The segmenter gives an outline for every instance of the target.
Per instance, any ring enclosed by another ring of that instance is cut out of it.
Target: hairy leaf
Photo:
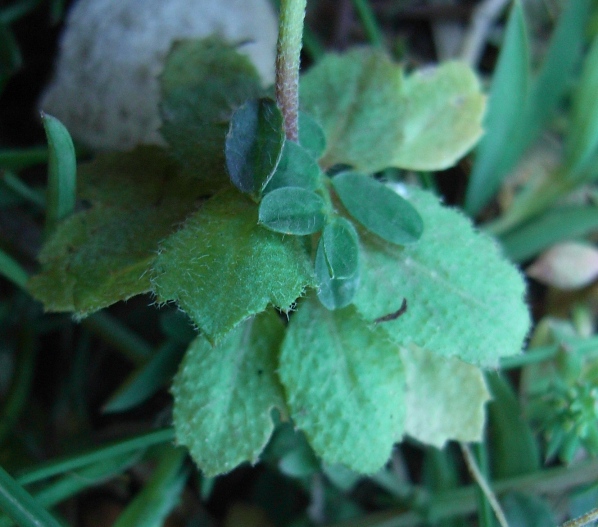
[[[484,108],[484,100],[478,80],[468,67],[459,63],[448,63],[436,68],[423,70],[405,78],[402,69],[379,50],[357,49],[343,55],[327,55],[301,79],[301,107],[314,116],[324,129],[327,140],[327,148],[320,163],[325,167],[343,163],[365,173],[375,172],[391,166],[419,170],[437,170],[451,166],[475,144],[482,132],[480,125]]]
[[[276,374],[278,354],[284,332],[283,324],[275,313],[268,311],[246,321],[233,330],[214,348],[202,335],[192,343],[176,376],[172,390],[175,399],[174,418],[177,442],[188,447],[192,456],[205,475],[209,477],[229,471],[244,461],[255,463],[273,431],[274,426],[270,414],[273,407],[286,414],[282,388]]]
[[[151,148],[127,153],[103,155],[81,168],[79,176],[82,198],[92,201],[91,209],[73,215],[58,225],[53,234],[44,245],[39,257],[42,267],[41,273],[31,279],[28,286],[31,293],[43,302],[47,311],[74,311],[77,316],[83,316],[119,301],[150,290],[149,270],[156,255],[158,243],[175,229],[175,225],[183,220],[197,205],[198,191],[193,189],[188,180],[177,176],[172,162],[157,149]]]
[[[226,170],[224,151],[225,139],[234,110],[247,100],[259,97],[261,90],[259,75],[248,58],[240,54],[218,37],[211,37],[204,40],[190,40],[176,43],[168,56],[164,70],[160,78],[161,88],[160,112],[162,119],[161,133],[172,149],[172,153],[190,175],[210,183],[215,188],[226,185],[229,180]]]
[[[441,448],[449,439],[468,442],[482,440],[485,421],[485,404],[490,398],[482,373],[479,368],[455,358],[442,358],[426,350],[414,346],[401,349],[401,355],[405,368],[407,389],[406,396],[407,412],[405,424],[405,432],[420,441]]]
[[[416,242],[420,237],[424,229],[422,218],[410,203],[386,186],[372,178],[362,174],[347,172],[335,176],[332,180],[332,184],[341,201],[351,215],[370,231],[389,242],[403,245]]]
[[[210,341],[218,340],[245,318],[263,311],[270,303],[284,310],[288,309],[302,293],[305,287],[314,285],[312,266],[298,238],[286,236],[269,231],[258,225],[257,207],[249,198],[232,189],[220,193],[205,203],[204,207],[188,219],[182,228],[163,243],[154,267],[153,286],[160,301],[176,300]]]
[[[259,223],[268,229],[276,232],[299,235],[311,234],[322,229],[325,218],[324,212],[325,204],[322,198],[316,193],[297,187],[284,187],[275,190],[265,195],[260,204],[259,211]]]
[[[523,300],[525,285],[519,272],[501,255],[495,241],[475,231],[470,221],[458,211],[442,206],[432,194],[409,187],[409,199],[421,214],[427,228],[418,243],[401,248],[386,244],[365,233],[361,236],[361,284],[354,301],[358,310],[366,320],[373,320],[398,310],[403,297],[407,300],[408,310],[395,320],[379,324],[393,340],[403,346],[413,344],[445,357],[456,356],[467,362],[487,366],[496,366],[500,357],[519,353],[530,324],[529,313]]]
[[[275,101],[265,98],[248,101],[235,111],[232,118],[229,131],[226,137],[225,148],[226,166],[232,182],[237,188],[243,192],[259,196],[273,174],[279,162],[285,141],[282,113],[277,106]]]
[[[300,305],[298,311],[291,319],[283,345],[279,373],[287,395],[287,400],[293,421],[306,435],[315,452],[327,463],[340,463],[361,473],[374,473],[388,460],[392,445],[402,437],[405,410],[404,391],[404,375],[398,347],[390,343],[379,329],[371,327],[360,319],[353,308],[328,312],[313,296]]]

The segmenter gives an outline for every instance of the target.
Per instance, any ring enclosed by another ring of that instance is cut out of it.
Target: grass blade
[[[146,364],[141,366],[131,374],[123,384],[111,397],[104,407],[104,412],[118,412],[125,411],[145,401],[154,394],[173,377],[186,350],[181,344],[174,342],[166,342]]]
[[[165,428],[131,438],[117,441],[108,445],[70,456],[40,464],[35,468],[22,472],[17,479],[21,485],[32,483],[70,471],[78,469],[94,463],[103,463],[112,458],[159,444],[172,442],[174,438],[174,430],[170,428]]]
[[[598,230],[598,206],[571,206],[551,210],[530,221],[519,228],[510,231],[500,238],[505,253],[512,261],[519,263],[531,258],[550,246],[562,241],[585,237],[592,232]]]
[[[162,456],[158,465],[149,481],[143,489],[127,507],[115,523],[113,527],[161,527],[168,515],[178,503],[180,495],[187,479],[189,471],[182,466],[186,457],[186,449],[169,447]]]
[[[7,170],[4,174],[2,180],[7,187],[16,194],[34,204],[41,209],[45,209],[45,197],[25,184],[25,183],[12,172]]]
[[[69,133],[59,120],[47,114],[42,114],[42,120],[45,129],[49,147],[49,168],[46,228],[47,232],[51,232],[58,221],[70,215],[74,210],[76,195],[76,158],[74,146]]]
[[[26,289],[26,284],[29,278],[27,273],[16,260],[0,249],[0,274],[22,289]]]
[[[514,148],[518,148],[513,140],[513,135],[520,124],[521,116],[527,98],[529,81],[529,56],[526,24],[520,2],[516,1],[509,16],[505,37],[496,68],[489,97],[487,113],[484,124],[487,133],[482,139],[477,150],[475,163],[467,190],[465,208],[469,214],[474,215],[488,202],[498,189],[503,178],[509,168],[510,160],[514,154]]]
[[[17,524],[22,527],[61,527],[57,520],[47,511],[24,489],[0,466],[0,508]]]
[[[49,157],[48,147],[43,147],[35,147],[20,149],[14,149],[0,150],[0,168],[14,171],[18,171],[36,165],[46,163]]]

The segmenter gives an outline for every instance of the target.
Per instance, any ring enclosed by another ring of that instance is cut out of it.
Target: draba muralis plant
[[[503,257],[492,239],[476,231],[462,212],[443,206],[435,195],[412,186],[387,186],[375,175],[390,167],[417,170],[438,170],[452,165],[480,139],[484,99],[476,75],[462,63],[449,63],[407,75],[380,50],[364,48],[326,56],[297,81],[305,1],[282,0],[275,100],[269,98],[249,60],[217,38],[179,42],[171,51],[161,78],[161,131],[167,147],[142,147],[127,153],[105,153],[78,168],[78,198],[91,205],[59,222],[40,253],[41,272],[30,280],[29,289],[51,311],[72,311],[78,318],[135,295],[151,292],[159,303],[175,302],[189,317],[199,332],[185,355],[172,387],[176,436],[207,475],[223,473],[245,461],[256,462],[274,430],[274,420],[290,421],[304,433],[315,453],[328,463],[339,463],[363,473],[375,473],[388,459],[392,446],[407,434],[425,443],[440,446],[449,439],[468,441],[480,439],[488,394],[480,368],[496,366],[500,357],[519,353],[529,325],[522,277]]]

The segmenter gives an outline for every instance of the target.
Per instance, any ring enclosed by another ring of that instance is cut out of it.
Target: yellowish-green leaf
[[[346,164],[361,172],[372,173],[391,166],[418,170],[437,170],[451,166],[475,144],[482,133],[481,122],[485,103],[478,80],[472,70],[462,63],[450,63],[420,71],[405,78],[401,67],[395,64],[380,50],[357,49],[343,55],[329,55],[323,59],[301,79],[301,101],[303,109],[313,115],[323,128],[327,139],[327,147],[321,162],[323,166],[330,167],[336,164]]]
[[[387,340],[383,332],[362,321],[351,306],[343,310],[327,311],[313,295],[298,307],[298,311],[291,319],[282,350],[279,373],[287,395],[287,400],[293,421],[306,435],[315,452],[327,463],[340,463],[361,473],[375,473],[389,458],[393,444],[402,437],[405,411],[404,388],[404,375],[398,347]]]
[[[402,349],[401,355],[405,369],[407,389],[406,396],[407,412],[405,424],[405,432],[420,441],[441,448],[449,439],[467,442],[482,440],[485,421],[485,404],[490,398],[482,373],[479,368],[455,358],[442,358],[426,350],[414,346]]]
[[[198,193],[186,180],[177,176],[172,162],[157,149],[143,149],[130,153],[104,155],[80,170],[81,197],[92,202],[92,208],[73,215],[58,225],[40,252],[41,273],[31,279],[28,286],[31,293],[42,302],[48,311],[74,311],[77,316],[83,316],[119,301],[150,290],[149,269],[156,255],[159,242],[173,231],[176,224],[182,221],[197,205]]]
[[[521,274],[502,256],[495,241],[483,234],[475,231],[469,219],[456,210],[442,206],[432,194],[413,188],[408,188],[408,198],[421,214],[426,228],[418,243],[404,247],[392,246],[364,232],[361,236],[361,286],[355,298],[356,308],[364,318],[372,321],[398,310],[404,297],[407,301],[408,309],[398,318],[379,324],[394,341],[402,346],[413,344],[445,357],[456,356],[469,363],[488,366],[496,366],[500,357],[519,353],[530,324],[528,309],[524,301],[525,286]]]
[[[244,319],[265,310],[269,303],[286,311],[303,292],[306,287],[314,285],[312,265],[299,239],[270,231],[258,225],[257,205],[236,190],[230,189],[213,197],[196,213],[188,219],[183,228],[164,242],[154,268],[154,289],[160,301],[176,300],[210,341],[217,341]]]
[[[275,313],[268,311],[248,320],[231,332],[214,348],[203,336],[198,337],[190,346],[176,378],[172,389],[175,400],[174,419],[177,442],[188,447],[193,458],[207,477],[230,471],[244,461],[255,463],[271,435],[274,427],[271,416],[272,409],[276,408],[284,414],[286,413],[282,389],[276,374],[278,354],[284,331],[283,324]]]

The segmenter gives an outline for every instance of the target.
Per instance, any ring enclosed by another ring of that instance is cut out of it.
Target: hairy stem
[[[306,5],[307,0],[281,0],[276,65],[276,97],[278,105],[283,113],[286,138],[293,141],[298,141],[298,94],[300,55],[302,44],[302,36]]]

